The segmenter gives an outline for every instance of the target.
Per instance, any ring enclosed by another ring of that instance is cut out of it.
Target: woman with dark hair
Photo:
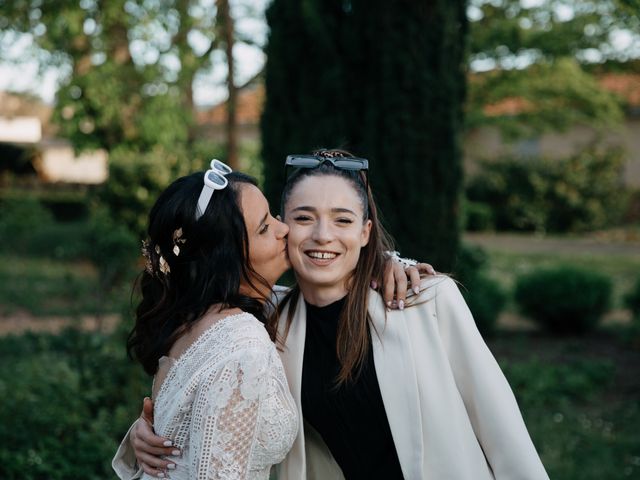
[[[142,299],[136,311],[136,322],[128,341],[128,350],[154,378],[153,388],[155,429],[183,454],[175,460],[171,479],[247,478],[267,479],[272,465],[281,461],[293,442],[297,429],[297,415],[274,343],[275,329],[264,313],[275,282],[289,266],[286,253],[287,226],[271,216],[268,204],[252,178],[235,172],[221,162],[213,161],[212,168],[204,174],[198,173],[175,180],[159,197],[149,215],[148,239],[143,246],[148,264],[140,282]],[[114,467],[121,478],[130,478],[131,472],[116,458]]]

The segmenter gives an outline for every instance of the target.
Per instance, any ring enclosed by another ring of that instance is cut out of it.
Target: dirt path
[[[20,312],[5,316],[0,316],[0,336],[5,336],[11,334],[21,334],[28,331],[35,332],[39,332],[56,333],[68,326],[80,325],[82,329],[89,331],[100,330],[110,331],[115,327],[120,319],[120,316],[116,314],[110,314],[104,315],[99,318],[91,315],[84,315],[79,318],[73,318],[61,316],[55,316],[35,317],[27,312]]]
[[[502,250],[515,253],[560,253],[564,254],[625,255],[640,255],[640,239],[631,234],[627,236],[621,235],[617,237],[608,235],[569,238],[565,237],[542,236],[525,234],[468,233],[463,234],[463,240],[474,245],[478,245],[489,250]]]

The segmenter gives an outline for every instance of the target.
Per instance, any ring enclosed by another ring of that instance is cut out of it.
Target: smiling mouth
[[[333,260],[339,256],[339,254],[335,252],[319,251],[313,250],[309,250],[304,253],[315,263],[319,263],[323,264],[325,263],[329,263]]]

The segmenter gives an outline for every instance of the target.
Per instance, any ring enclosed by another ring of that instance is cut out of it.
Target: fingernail
[[[168,464],[167,467],[168,469],[172,470],[176,469],[176,465],[174,464]]]
[[[180,450],[176,450],[178,449],[171,451],[171,455],[175,456],[179,456],[181,454]]]
[[[165,478],[165,474],[163,472],[159,472],[157,475],[157,478]]]
[[[398,306],[399,310],[403,310],[405,305],[403,300],[401,300],[398,302]]]
[[[387,307],[390,308],[392,307],[392,301],[388,301],[387,303]]]
[[[417,295],[420,291],[420,287],[417,285],[413,287],[412,288],[413,292]]]
[[[371,284],[371,288],[375,290],[376,288],[377,290],[377,282],[374,280],[372,280],[370,286]]]
[[[167,447],[171,447],[173,445],[172,441],[168,440],[167,440],[163,442],[163,446]]]
[[[436,273],[435,269],[431,267],[429,270],[429,272],[431,275],[435,275]]]

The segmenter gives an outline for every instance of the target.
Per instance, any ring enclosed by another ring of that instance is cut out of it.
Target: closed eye
[[[338,218],[337,221],[338,223],[345,224],[352,224],[353,222],[353,220],[349,218]]]
[[[298,222],[307,222],[312,220],[312,217],[311,217],[307,215],[299,215],[294,217],[294,220]]]
[[[264,234],[268,231],[269,225],[270,224],[266,224],[260,229],[259,233],[260,235]]]

